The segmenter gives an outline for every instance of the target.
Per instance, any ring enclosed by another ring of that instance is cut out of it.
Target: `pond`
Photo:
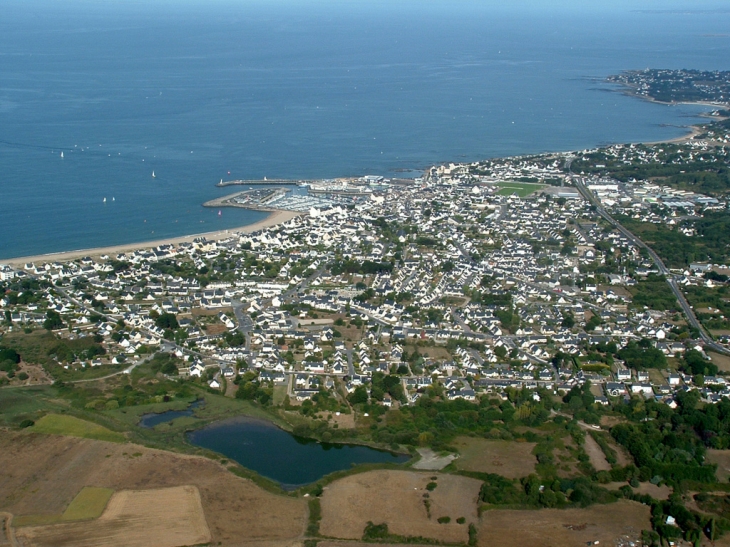
[[[195,409],[204,405],[205,401],[204,399],[198,399],[190,404],[185,410],[172,410],[160,413],[150,413],[142,415],[137,425],[144,428],[152,428],[161,423],[168,422],[181,417],[193,415]]]
[[[286,491],[311,483],[332,472],[349,469],[354,465],[368,463],[404,463],[410,459],[409,455],[396,454],[363,446],[323,443],[295,436],[266,421],[250,418],[236,418],[216,423],[188,434],[188,440],[193,444],[225,455],[243,466],[279,483]]]

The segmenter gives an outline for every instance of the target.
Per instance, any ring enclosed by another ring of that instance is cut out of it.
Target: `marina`
[[[390,180],[380,176],[366,176],[358,178],[350,178],[311,180],[296,180],[274,179],[221,181],[215,185],[219,187],[251,185],[248,189],[205,202],[202,206],[211,208],[234,207],[263,211],[275,211],[279,210],[301,212],[309,212],[314,209],[326,210],[338,205],[347,205],[371,198],[375,193],[388,191],[392,184],[409,185],[418,180],[404,179]]]

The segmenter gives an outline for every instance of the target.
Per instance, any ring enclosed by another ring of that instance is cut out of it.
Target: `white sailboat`
[[[156,178],[156,176],[154,170],[152,172],[152,178]]]
[[[60,158],[64,158],[64,155],[63,150],[60,154]]]
[[[107,200],[105,196],[103,199],[103,203],[106,203]]]

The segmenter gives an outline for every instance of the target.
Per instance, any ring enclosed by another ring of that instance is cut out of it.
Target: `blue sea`
[[[213,185],[222,178],[313,178],[410,173],[440,162],[587,148],[608,143],[662,140],[680,136],[704,109],[699,107],[656,105],[620,94],[600,80],[619,71],[649,67],[730,70],[730,7],[723,1],[534,1],[398,0],[262,1],[4,0],[0,20],[0,258],[128,243],[235,227],[262,219],[263,213],[226,209],[221,216],[200,204],[225,192]]]

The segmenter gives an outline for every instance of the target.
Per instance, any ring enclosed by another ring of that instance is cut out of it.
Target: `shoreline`
[[[98,258],[102,255],[108,255],[149,249],[163,245],[188,243],[198,238],[203,238],[219,240],[237,234],[247,234],[282,224],[294,218],[305,215],[306,213],[277,209],[256,208],[222,202],[242,193],[237,192],[208,201],[202,205],[206,207],[238,207],[270,213],[265,219],[248,225],[222,230],[170,237],[157,240],[150,240],[133,243],[83,249],[17,257],[0,258],[0,264],[21,268],[25,263],[38,262],[45,263],[59,261],[70,261],[88,256]],[[638,141],[630,144],[658,145],[664,143],[679,143],[691,141],[703,132],[702,124],[686,125],[689,132],[678,137],[656,141]],[[627,88],[615,91],[621,93],[653,103],[667,105],[687,104],[715,108],[730,108],[728,105],[720,105],[703,102],[679,102],[669,103],[642,96]],[[728,118],[712,116],[708,113],[703,113],[698,116],[707,118],[709,122],[726,120]],[[552,153],[564,154],[570,151]]]
[[[656,145],[666,143],[674,144],[689,141],[700,135],[703,131],[699,125],[691,125],[686,128],[689,129],[689,133],[672,139],[668,139],[664,140],[635,143],[633,144]]]
[[[260,221],[247,225],[228,229],[168,238],[109,246],[58,252],[36,255],[0,259],[0,263],[15,267],[22,267],[25,263],[40,262],[70,261],[88,256],[96,258],[102,255],[112,255],[157,247],[161,245],[187,243],[202,237],[209,239],[222,239],[238,234],[247,234],[282,224],[292,219],[303,215],[303,213],[283,210],[276,210]]]
[[[683,105],[698,106],[719,110],[725,110],[730,109],[730,102],[726,103],[713,103],[705,101],[674,101],[670,102],[658,100],[638,93],[635,87],[625,84],[614,82],[607,82],[621,87],[612,91],[634,98],[658,105],[675,106]],[[631,144],[636,144],[655,145],[665,143],[677,143],[690,140],[702,133],[701,123],[686,126],[690,133],[671,139],[664,139],[656,141],[640,141]],[[724,121],[727,117],[717,116],[712,116],[710,112],[702,112],[696,117],[705,118],[712,121]]]

